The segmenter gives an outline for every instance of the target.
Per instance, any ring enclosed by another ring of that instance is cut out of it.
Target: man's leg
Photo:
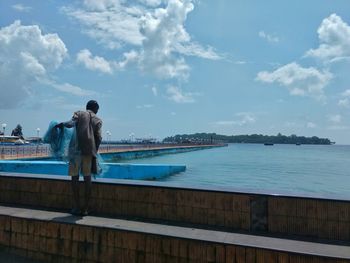
[[[80,160],[78,159],[74,160],[71,160],[69,164],[69,172],[68,172],[71,177],[71,187],[72,191],[73,203],[71,213],[75,215],[81,214],[80,213],[80,205],[79,198],[80,200],[79,191],[79,174]]]
[[[82,211],[82,215],[88,215],[91,196],[91,192],[92,186],[91,178],[92,160],[92,156],[82,156],[82,173],[84,177],[84,184],[85,188],[84,201],[84,205]]]
[[[84,176],[85,194],[85,201],[82,213],[84,215],[88,215],[90,202],[91,196],[91,191],[92,185],[91,180],[91,176]]]
[[[79,177],[77,174],[76,176],[72,176],[71,184],[72,188],[73,201],[73,205],[71,213],[76,215],[80,213],[79,190]]]

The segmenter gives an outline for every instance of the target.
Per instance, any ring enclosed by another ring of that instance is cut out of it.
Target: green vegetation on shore
[[[276,135],[264,135],[260,134],[242,135],[222,135],[214,133],[197,133],[193,134],[187,134],[177,135],[165,138],[163,141],[168,143],[171,142],[181,143],[188,142],[207,142],[240,143],[255,143],[282,144],[306,144],[323,145],[327,145],[334,144],[327,138],[320,138],[316,136],[309,137],[293,135],[288,136],[280,134]]]

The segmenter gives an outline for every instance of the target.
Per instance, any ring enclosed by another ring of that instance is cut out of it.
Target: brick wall
[[[265,195],[227,192],[215,190],[191,189],[162,186],[156,183],[148,182],[142,184],[135,182],[118,181],[121,183],[96,182],[93,184],[92,201],[91,208],[96,215],[121,216],[139,218],[145,220],[159,220],[182,225],[191,224],[219,229],[256,233],[266,233],[284,236],[294,235],[319,239],[350,241],[350,202],[333,200],[292,197],[281,197]],[[71,206],[70,182],[62,179],[39,179],[17,176],[0,176],[0,203],[40,207],[68,211]]]
[[[113,230],[105,228],[89,226],[80,226],[71,224],[12,217],[8,216],[0,216],[0,246],[6,248],[11,252],[29,258],[50,262],[136,262],[150,262],[154,263],[171,262],[183,262],[192,263],[196,262],[237,263],[243,262],[260,263],[275,263],[296,262],[300,263],[309,262],[338,263],[344,263],[349,261],[344,260],[281,252],[259,248],[253,248],[217,243],[171,237],[126,231]]]

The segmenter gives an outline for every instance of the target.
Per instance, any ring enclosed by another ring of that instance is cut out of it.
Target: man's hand
[[[64,128],[64,124],[62,123],[60,123],[54,126],[54,128],[64,129],[62,128]]]

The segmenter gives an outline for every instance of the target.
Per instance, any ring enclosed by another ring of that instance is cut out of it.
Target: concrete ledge
[[[133,218],[139,220],[151,222],[168,222],[169,224],[238,232],[288,238],[295,238],[307,240],[327,242],[342,242],[350,244],[350,201],[295,197],[286,197],[263,194],[228,191],[213,189],[182,187],[171,185],[164,183],[139,181],[104,179],[99,179],[93,183],[91,206],[95,214],[113,217]],[[47,178],[43,175],[6,174],[0,176],[0,203],[21,206],[39,207],[64,211],[69,211],[72,202],[71,189],[69,177],[59,176]]]
[[[0,245],[24,249],[35,252],[36,244],[24,244],[35,239],[46,246],[38,246],[38,251],[47,255],[61,254],[67,258],[73,258],[84,257],[73,248],[65,252],[64,246],[60,245],[64,240],[85,244],[85,255],[85,259],[93,261],[112,262],[116,255],[112,252],[106,255],[100,255],[103,251],[102,247],[108,247],[112,250],[124,249],[133,251],[135,257],[139,253],[149,254],[150,259],[155,255],[161,259],[166,260],[171,256],[173,260],[181,258],[195,262],[293,262],[292,258],[299,258],[301,262],[348,262],[350,258],[350,246],[345,246],[324,244],[250,235],[164,225],[90,216],[82,218],[65,213],[0,206],[0,218],[1,222],[0,231]],[[210,260],[211,256],[207,253],[211,248],[223,250],[223,258],[214,256],[214,260]],[[245,261],[238,261],[237,253],[243,249]],[[246,261],[247,252],[251,253],[250,257],[254,257],[255,261]],[[266,261],[258,260],[260,256],[271,259]],[[146,258],[136,262],[149,262]]]

